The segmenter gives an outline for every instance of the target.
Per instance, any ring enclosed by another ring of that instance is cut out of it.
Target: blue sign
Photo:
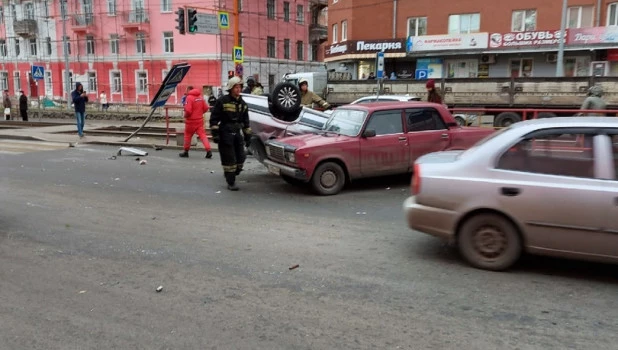
[[[169,98],[176,90],[177,86],[184,78],[189,70],[191,66],[186,63],[181,63],[173,66],[164,79],[161,86],[149,105],[153,108],[164,106]]]
[[[243,54],[243,47],[238,46],[234,46],[233,51],[233,61],[236,63],[243,63],[244,59]]]
[[[384,53],[383,51],[377,53],[376,72],[376,79],[380,79],[384,78]]]
[[[427,69],[416,69],[415,72],[415,79],[418,80],[423,80],[428,79],[429,74],[429,70]]]
[[[31,75],[33,79],[38,80],[43,80],[44,78],[44,74],[45,70],[43,66],[37,66],[33,65],[32,67],[31,65]]]
[[[219,11],[218,14],[219,23],[219,27],[222,29],[229,29],[229,13],[227,12]]]

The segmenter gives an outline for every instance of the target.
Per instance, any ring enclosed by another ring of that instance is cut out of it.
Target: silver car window
[[[594,178],[594,144],[593,140],[594,134],[574,133],[557,130],[555,133],[545,133],[537,137],[526,138],[509,148],[499,159],[497,165],[497,169],[552,175],[588,178]]]
[[[301,124],[314,127],[319,129],[323,129],[324,126],[328,119],[328,115],[319,115],[309,112],[305,110],[301,115],[299,122]]]

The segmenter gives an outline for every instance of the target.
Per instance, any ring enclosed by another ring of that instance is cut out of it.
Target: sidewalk
[[[85,136],[80,139],[77,134],[76,127],[74,124],[66,125],[61,124],[69,124],[71,120],[53,119],[44,119],[40,121],[51,122],[58,122],[58,126],[33,127],[17,128],[0,128],[0,139],[6,139],[36,141],[63,143],[73,143],[105,145],[148,148],[157,147],[169,149],[182,149],[182,146],[177,146],[176,130],[180,131],[184,130],[184,123],[180,122],[170,123],[169,128],[170,132],[168,145],[164,137],[154,137],[146,135],[136,134],[127,142],[124,141],[129,135],[89,135],[89,131],[93,132],[99,129],[109,127],[120,127],[124,126],[135,127],[139,127],[144,121],[105,121],[101,120],[87,121],[84,130]],[[145,127],[155,127],[160,128],[164,133],[166,125],[164,122],[148,122]],[[197,145],[192,145],[192,149],[200,150],[204,148],[199,141]],[[217,151],[217,145],[210,141],[212,151]],[[38,118],[34,120],[38,122]]]

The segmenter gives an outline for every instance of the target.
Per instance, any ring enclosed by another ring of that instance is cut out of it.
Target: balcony
[[[84,14],[77,14],[72,16],[71,21],[71,29],[75,32],[83,33],[87,33],[93,29],[94,25],[94,15],[91,13]]]
[[[23,37],[35,37],[37,34],[37,24],[36,20],[32,19],[24,19],[22,20],[17,20],[13,22],[13,28],[16,35]]]
[[[315,43],[315,42],[322,43],[328,40],[328,33],[327,26],[318,24],[311,24],[309,28],[309,38],[310,42]]]
[[[137,9],[139,10],[134,10],[122,13],[122,25],[125,30],[130,31],[142,31],[146,29],[149,25],[148,9]]]
[[[328,6],[328,0],[310,0],[309,2],[311,7],[314,7],[318,9],[319,10],[323,8]]]

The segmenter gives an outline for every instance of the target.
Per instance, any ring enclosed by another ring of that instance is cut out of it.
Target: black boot
[[[238,191],[239,189],[235,184],[235,173],[231,173],[227,172],[225,174],[226,181],[228,185],[227,188],[231,191]]]
[[[207,151],[205,158],[208,159],[212,158],[212,151]]]
[[[185,151],[181,153],[180,152],[179,157],[185,158],[188,158],[189,156],[188,151]]]

